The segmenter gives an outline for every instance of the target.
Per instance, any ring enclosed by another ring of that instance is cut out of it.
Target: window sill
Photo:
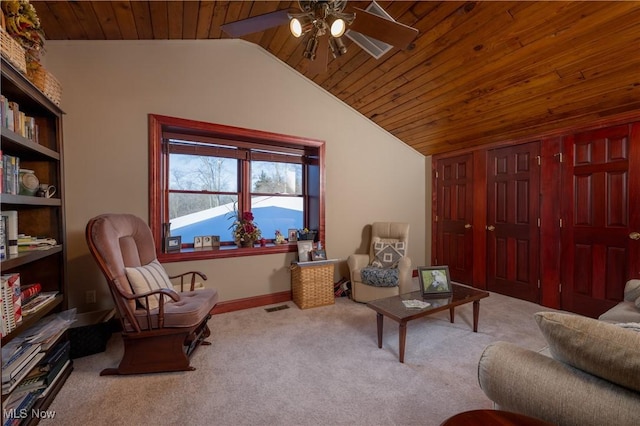
[[[223,246],[218,249],[204,249],[184,248],[179,251],[168,253],[158,253],[158,260],[162,263],[185,261],[213,259],[252,256],[274,254],[292,252],[297,252],[297,243],[288,243],[286,244],[269,244],[262,246],[257,245],[253,247],[243,248],[239,248],[233,245],[227,246]]]

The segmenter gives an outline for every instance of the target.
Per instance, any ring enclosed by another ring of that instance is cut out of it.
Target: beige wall
[[[416,265],[426,263],[430,237],[427,225],[430,188],[430,161],[386,132],[258,46],[239,40],[202,40],[195,41],[48,41],[45,64],[63,84],[62,108],[66,111],[64,122],[66,207],[69,272],[69,305],[83,311],[111,305],[109,293],[85,245],[84,228],[90,217],[107,212],[130,212],[148,220],[148,181],[147,114],[153,113],[318,139],[326,141],[326,246],[329,256],[342,260],[335,277],[347,276],[346,257],[360,247],[364,227],[374,221],[407,221],[411,226],[410,255]],[[294,254],[271,255],[165,264],[169,274],[194,269],[204,271],[209,277],[208,285],[218,289],[222,300],[231,300],[290,290],[289,266]],[[87,289],[97,289],[99,304],[86,305],[84,296]]]

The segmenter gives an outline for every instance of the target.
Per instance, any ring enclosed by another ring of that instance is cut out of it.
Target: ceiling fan
[[[221,25],[221,30],[232,37],[241,37],[252,33],[259,32],[288,23],[292,34],[296,37],[305,36],[305,49],[303,55],[312,61],[310,70],[314,72],[321,72],[326,69],[329,49],[335,58],[347,52],[347,48],[341,38],[347,29],[399,48],[406,49],[417,36],[418,30],[398,22],[389,17],[383,17],[366,10],[354,6],[350,11],[345,11],[348,0],[298,0],[299,10],[293,8],[280,10]],[[378,10],[383,10],[373,1],[372,6],[376,6]]]

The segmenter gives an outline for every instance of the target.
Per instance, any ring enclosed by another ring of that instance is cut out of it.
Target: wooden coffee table
[[[456,306],[462,305],[468,303],[473,303],[473,331],[477,332],[479,312],[479,303],[480,299],[490,296],[488,292],[469,287],[456,284],[452,284],[452,295],[447,298],[431,299],[423,299],[420,291],[413,292],[381,299],[374,300],[367,303],[367,306],[377,312],[377,325],[378,347],[382,349],[383,323],[383,318],[385,316],[399,323],[399,362],[403,363],[405,350],[406,338],[406,327],[408,322],[428,315],[448,309],[450,313],[450,322],[454,323],[454,310]],[[407,309],[401,301],[413,299],[423,300],[431,304],[430,306],[422,309]]]

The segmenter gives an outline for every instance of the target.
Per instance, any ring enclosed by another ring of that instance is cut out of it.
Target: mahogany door
[[[538,226],[540,190],[539,141],[525,144],[490,150],[488,154],[487,169],[487,288],[491,291],[534,302],[539,302],[539,230]]]
[[[436,221],[435,264],[442,265],[448,265],[451,280],[470,285],[472,284],[473,262],[473,234],[472,230],[473,216],[473,158],[471,154],[438,160],[437,165],[436,194],[437,199],[436,208]]]
[[[563,155],[565,164],[563,168],[563,208],[561,290],[561,300],[563,309],[589,316],[596,317],[622,299],[624,286],[628,279],[640,277],[640,177],[640,124],[619,126],[582,133],[564,138]]]

